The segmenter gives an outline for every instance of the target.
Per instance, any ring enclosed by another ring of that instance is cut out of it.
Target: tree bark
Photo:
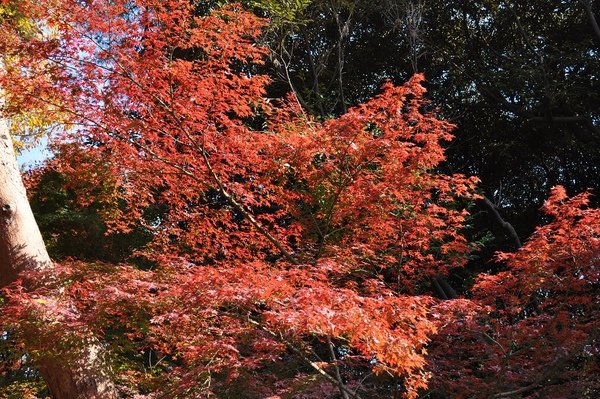
[[[492,201],[488,198],[484,196],[481,201],[492,214],[497,222],[508,232],[513,242],[516,249],[520,249],[522,245],[518,235],[512,224],[503,219],[498,210]]]
[[[0,116],[0,288],[5,287],[16,280],[21,273],[48,270],[53,269],[53,264],[48,254],[28,200],[16,159],[7,119]],[[57,356],[46,356],[34,359],[54,399],[110,399],[117,398],[116,389],[109,376],[103,360],[101,345],[97,342],[87,342],[83,348],[75,348],[77,361],[69,362]],[[4,104],[4,95],[0,88],[0,109]]]
[[[597,40],[600,40],[600,26],[599,26],[594,13],[593,10],[593,5],[591,0],[580,0],[580,1],[583,5],[585,9],[591,24]]]
[[[452,287],[447,281],[443,275],[436,275],[432,277],[432,283],[433,287],[438,294],[440,298],[446,300],[455,299],[459,296]]]

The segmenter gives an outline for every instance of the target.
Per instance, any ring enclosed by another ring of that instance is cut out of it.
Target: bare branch
[[[520,239],[514,228],[510,223],[503,219],[499,212],[497,208],[485,195],[481,201],[488,209],[492,214],[499,224],[505,229],[506,229],[512,239],[515,246],[518,250],[522,245]]]
[[[284,338],[280,335],[260,324],[259,322],[248,317],[247,320],[250,323],[254,325],[261,330],[266,332],[276,338],[282,342],[291,350],[297,354],[306,362],[316,371],[329,381],[339,386],[342,391],[351,398],[357,399],[361,399],[358,393],[353,391],[348,388],[343,384],[341,386],[338,384],[338,380],[326,371],[316,363],[306,356],[303,351],[298,348],[289,341]]]
[[[580,2],[584,7],[589,19],[595,34],[597,40],[600,40],[600,26],[599,26],[592,8],[592,1],[590,0],[580,0]]]

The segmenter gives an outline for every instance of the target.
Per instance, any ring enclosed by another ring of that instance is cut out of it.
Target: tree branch
[[[342,380],[339,368],[337,364],[337,359],[335,353],[335,349],[330,337],[327,337],[327,341],[330,354],[334,367],[335,375],[336,381],[337,379],[337,384],[339,388],[342,395],[343,399],[350,399],[345,389],[345,385]]]
[[[600,41],[600,26],[599,26],[594,14],[592,6],[592,1],[590,0],[580,0],[580,2],[584,7],[596,36],[596,39]]]
[[[517,250],[522,246],[520,239],[513,226],[508,222],[503,219],[498,210],[496,206],[485,196],[480,200],[488,209],[492,214],[497,221],[509,234],[512,239]]]
[[[431,278],[434,287],[442,299],[448,300],[457,298],[458,296],[456,292],[450,285],[442,275],[436,275]]]
[[[525,386],[514,390],[498,393],[492,397],[498,399],[503,398],[507,398],[516,395],[524,393],[532,390],[541,386],[544,381],[550,380],[556,377],[557,372],[563,366],[566,361],[570,356],[564,350],[559,352],[555,358],[550,364],[545,367],[545,370],[542,375],[538,377],[535,381]]]
[[[329,381],[339,386],[342,391],[347,395],[352,398],[357,399],[361,399],[358,393],[355,392],[346,387],[344,384],[339,384],[337,379],[330,374],[321,367],[306,356],[303,351],[298,348],[280,335],[262,325],[257,321],[249,317],[248,316],[247,321],[255,326],[261,330],[271,335],[276,338],[282,342],[291,350],[297,354],[306,362],[316,371]]]

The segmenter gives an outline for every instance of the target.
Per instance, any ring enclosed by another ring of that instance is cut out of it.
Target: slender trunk
[[[347,112],[347,107],[345,98],[344,93],[343,74],[344,66],[344,42],[349,33],[349,29],[350,21],[351,16],[350,15],[343,25],[341,24],[339,11],[335,10],[334,15],[338,28],[339,35],[337,47],[338,65],[338,73],[337,80],[338,78],[339,96],[339,101],[341,104],[341,109],[343,115]]]
[[[484,196],[481,201],[487,208],[491,212],[495,219],[509,234],[513,242],[516,249],[521,248],[522,244],[518,235],[512,224],[503,219],[493,202]]]
[[[600,40],[600,26],[599,26],[594,13],[593,10],[593,5],[591,0],[580,0],[583,5],[585,9],[591,24],[594,32],[596,36],[596,39]]]
[[[14,152],[12,140],[9,133],[8,121],[0,116],[0,288],[5,287],[16,280],[20,273],[53,269],[53,265],[47,252],[43,240],[29,204]],[[111,399],[117,397],[116,390],[107,373],[101,356],[102,350],[98,342],[88,342],[84,348],[75,348],[78,359],[70,364],[65,359],[50,356],[35,359],[54,399]],[[0,109],[3,105],[3,94],[0,89]]]

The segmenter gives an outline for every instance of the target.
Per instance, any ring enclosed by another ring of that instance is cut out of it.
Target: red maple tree
[[[588,207],[590,193],[583,193],[569,199],[563,187],[555,187],[542,209],[552,220],[546,225],[539,227],[519,251],[512,253],[499,253],[496,258],[505,265],[505,270],[493,275],[481,275],[473,288],[473,299],[476,306],[442,330],[434,345],[432,365],[435,377],[433,385],[451,397],[542,397],[546,398],[593,397],[598,394],[600,387],[598,383],[598,339],[600,332],[598,305],[600,298],[598,292],[600,248],[600,210]]]
[[[426,296],[429,278],[464,264],[469,246],[460,232],[465,220],[468,200],[473,198],[475,179],[435,174],[435,168],[444,158],[441,142],[451,139],[451,125],[427,111],[420,75],[399,88],[386,83],[380,95],[335,120],[318,122],[303,114],[291,98],[276,106],[265,98],[266,77],[255,73],[266,51],[255,44],[263,23],[236,5],[208,12],[182,1],[100,1],[75,4],[61,24],[70,38],[51,61],[65,67],[58,86],[67,99],[53,104],[73,116],[71,137],[109,160],[120,198],[126,209],[110,222],[114,230],[125,230],[140,222],[154,235],[151,244],[138,251],[157,264],[152,273],[121,267],[110,278],[91,269],[65,291],[80,312],[72,322],[95,326],[102,335],[115,329],[115,323],[178,365],[177,390],[209,388],[197,382],[220,373],[239,380],[252,369],[256,386],[261,369],[284,358],[289,351],[304,360],[344,397],[357,396],[367,369],[393,376],[394,392],[401,386],[407,397],[416,397],[417,389],[426,387],[425,346],[437,325],[428,315],[433,300]],[[46,303],[35,295],[13,315],[23,317],[22,308],[39,315]],[[133,313],[147,316],[143,329],[133,324]],[[101,181],[109,176],[88,170],[83,176]],[[215,383],[210,388],[216,392],[230,388]],[[160,209],[149,216],[148,209]]]
[[[540,229],[518,253],[499,255],[507,271],[478,279],[470,300],[436,301],[430,296],[432,279],[465,265],[471,247],[462,234],[470,201],[477,198],[474,178],[435,172],[444,157],[442,143],[451,139],[452,126],[430,109],[419,74],[400,87],[386,82],[379,95],[334,120],[318,121],[305,114],[292,96],[285,99],[266,99],[267,77],[259,73],[267,50],[257,45],[264,22],[234,4],[214,10],[191,2],[148,0],[99,0],[87,2],[44,2],[36,6],[50,15],[62,15],[52,23],[61,34],[47,52],[29,52],[49,67],[34,79],[22,70],[7,70],[0,83],[15,95],[11,102],[24,109],[31,104],[68,115],[69,127],[61,154],[48,165],[64,175],[81,208],[101,203],[103,221],[112,233],[143,229],[152,239],[134,254],[145,259],[143,267],[66,261],[48,277],[39,272],[22,275],[22,286],[6,292],[5,322],[32,352],[44,353],[60,335],[65,350],[91,331],[108,344],[122,392],[189,397],[368,397],[387,396],[416,398],[434,372],[432,396],[437,393],[463,397],[527,395],[551,381],[555,388],[542,390],[547,397],[564,397],[567,391],[593,392],[597,352],[598,210],[586,209],[587,194],[569,199],[557,188],[545,208],[555,220]],[[40,334],[39,320],[58,320]],[[433,337],[432,354],[427,362],[427,346]],[[6,49],[22,45],[6,42]],[[539,347],[539,336],[549,348]]]

